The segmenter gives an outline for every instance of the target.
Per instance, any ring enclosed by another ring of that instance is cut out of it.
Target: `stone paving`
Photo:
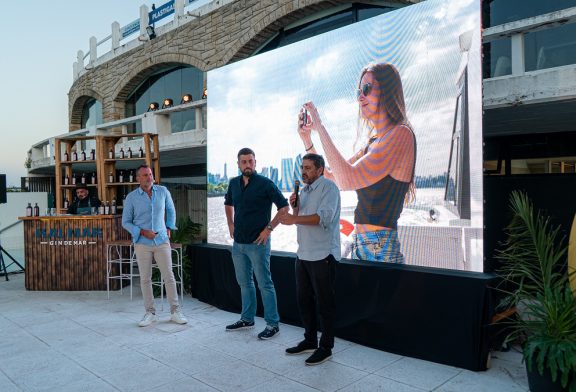
[[[429,391],[488,391],[528,391],[525,371],[519,352],[493,353],[490,371],[475,372],[388,353],[337,339],[332,360],[317,366],[304,366],[304,356],[285,356],[284,349],[302,340],[302,328],[281,324],[281,333],[269,341],[259,341],[255,335],[266,326],[262,319],[256,319],[256,329],[236,332],[225,332],[224,326],[238,319],[238,315],[220,310],[190,297],[185,297],[183,311],[190,321],[182,326],[170,322],[167,303],[162,312],[158,303],[160,321],[149,327],[140,328],[136,325],[144,313],[138,286],[132,302],[128,293],[113,292],[109,301],[105,292],[31,292],[24,289],[24,275],[11,275],[8,283],[0,276],[0,391],[83,391],[252,391],[383,391],[406,392]]]

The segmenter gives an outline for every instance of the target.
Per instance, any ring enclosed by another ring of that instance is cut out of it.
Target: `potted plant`
[[[183,280],[184,292],[191,293],[192,288],[191,263],[186,251],[186,248],[194,242],[199,235],[201,231],[202,224],[193,222],[189,216],[177,219],[177,230],[172,231],[170,240],[174,243],[178,243],[182,244],[184,248],[183,258]],[[160,270],[154,267],[152,277],[152,281],[160,281]],[[160,286],[153,286],[153,292],[154,296],[160,295]],[[174,260],[175,255],[172,253],[173,260],[173,264],[175,264],[176,260]],[[177,274],[176,267],[174,267],[174,273]]]
[[[508,309],[513,307],[517,310],[513,318],[508,322],[509,332],[506,341],[518,340],[523,342],[523,357],[527,367],[530,391],[540,391],[566,390],[576,392],[576,299],[570,287],[566,259],[567,250],[563,239],[559,239],[560,227],[553,227],[549,217],[536,210],[525,193],[516,191],[511,194],[510,201],[513,217],[511,222],[505,230],[508,237],[496,257],[502,262],[498,274],[503,279],[500,289],[505,295],[499,307]]]

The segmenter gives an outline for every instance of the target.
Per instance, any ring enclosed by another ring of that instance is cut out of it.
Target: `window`
[[[534,0],[484,0],[482,3],[483,13],[482,17],[484,28],[491,27],[514,21],[536,16],[576,6],[576,0],[556,0],[552,1]]]
[[[287,29],[282,29],[279,34],[262,48],[257,53],[261,53],[281,47],[336,29],[363,20],[397,9],[397,7],[381,6],[377,5],[353,4],[352,7],[346,9],[293,28]]]
[[[83,129],[93,127],[103,122],[102,111],[102,106],[101,102],[94,99],[89,99],[84,105],[83,110],[82,108],[81,127]]]
[[[525,34],[525,51],[526,71],[531,71],[561,66],[571,64],[576,64],[576,23],[575,23]]]
[[[483,45],[483,78],[490,78],[512,74],[511,63],[511,38],[506,38],[489,42]]]
[[[129,117],[147,112],[150,102],[157,102],[161,105],[165,98],[171,98],[176,106],[180,103],[181,97],[186,94],[191,94],[194,100],[200,100],[204,87],[204,73],[196,68],[185,66],[179,66],[167,69],[151,76],[137,88],[135,92],[129,97],[126,103],[126,116]],[[192,109],[187,111],[170,113],[172,133],[196,129],[195,110]],[[138,123],[130,127],[130,132],[142,132],[141,125],[142,124]]]

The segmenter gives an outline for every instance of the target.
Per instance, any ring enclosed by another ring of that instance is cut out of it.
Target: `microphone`
[[[294,208],[298,207],[299,201],[299,189],[300,183],[297,179],[295,182],[295,186],[294,191],[296,197],[292,205],[293,209]]]

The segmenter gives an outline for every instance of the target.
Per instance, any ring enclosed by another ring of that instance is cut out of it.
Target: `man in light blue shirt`
[[[154,184],[154,178],[151,168],[147,165],[141,165],[136,171],[136,178],[140,185],[137,189],[129,193],[125,200],[122,217],[122,225],[132,236],[139,269],[141,287],[146,313],[139,323],[139,327],[146,327],[156,320],[156,315],[152,287],[152,263],[154,259],[160,269],[162,278],[165,284],[167,297],[170,304],[171,316],[171,321],[180,324],[186,324],[187,320],[181,312],[177,292],[175,278],[173,274],[170,241],[170,232],[176,228],[175,207],[170,193],[166,187]]]
[[[299,195],[293,193],[290,198],[292,213],[282,218],[281,222],[288,225],[297,224],[298,249],[295,270],[298,306],[305,331],[304,340],[294,347],[286,349],[286,354],[291,355],[314,352],[305,362],[307,366],[319,364],[331,358],[334,338],[335,293],[334,288],[336,263],[341,259],[340,238],[340,215],[341,203],[339,190],[335,183],[324,177],[325,162],[321,155],[309,153],[302,158],[302,178],[306,185]],[[319,344],[318,344],[316,313],[320,314],[323,330]]]

